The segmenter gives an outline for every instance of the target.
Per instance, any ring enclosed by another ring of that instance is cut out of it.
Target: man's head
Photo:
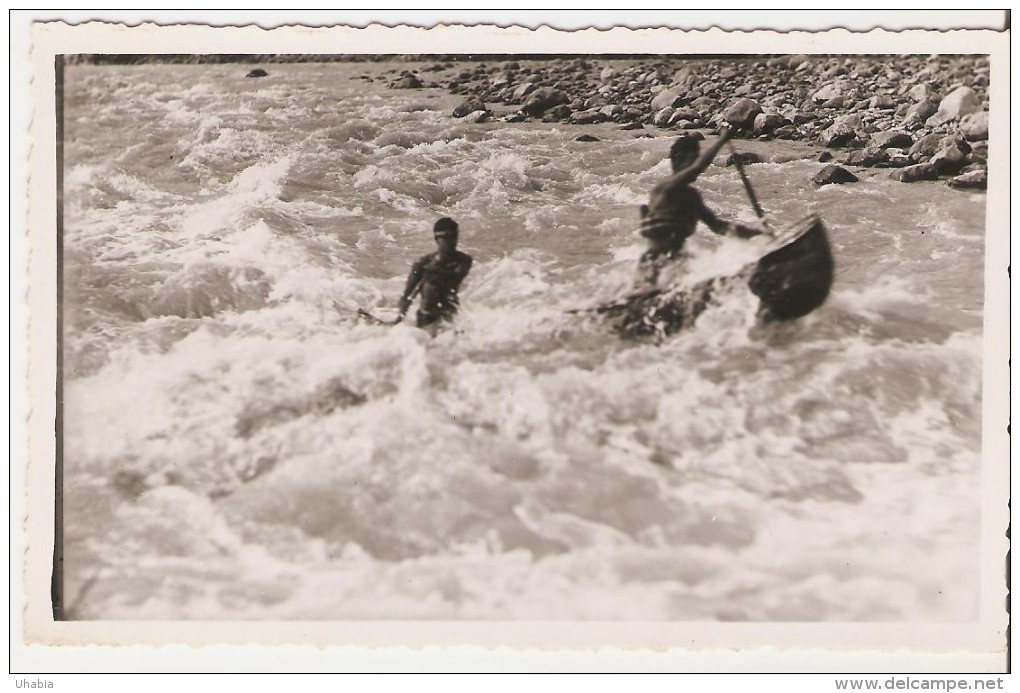
[[[459,227],[455,221],[447,217],[442,217],[434,224],[434,237],[441,253],[446,255],[456,249],[459,232]]]
[[[670,159],[673,171],[677,172],[689,166],[697,159],[700,150],[699,139],[690,135],[682,135],[673,142],[670,151]]]

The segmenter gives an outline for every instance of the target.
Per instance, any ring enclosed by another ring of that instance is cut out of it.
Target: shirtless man
[[[641,235],[648,239],[649,247],[641,257],[639,267],[642,276],[650,287],[656,284],[661,268],[670,261],[683,257],[683,248],[686,241],[694,232],[699,220],[703,222],[714,232],[721,235],[730,233],[742,238],[748,238],[761,234],[760,230],[734,222],[722,220],[706,207],[699,192],[690,186],[709,165],[732,134],[732,130],[727,127],[722,130],[718,139],[699,154],[698,139],[688,135],[681,136],[673,144],[669,153],[673,173],[654,187],[648,205],[641,205]]]
[[[459,229],[455,220],[445,217],[438,220],[434,226],[434,236],[439,251],[421,257],[411,268],[404,291],[399,304],[401,317],[407,312],[415,295],[420,292],[421,299],[417,314],[417,326],[422,328],[442,320],[451,320],[459,305],[458,289],[472,266],[472,257],[456,249]]]

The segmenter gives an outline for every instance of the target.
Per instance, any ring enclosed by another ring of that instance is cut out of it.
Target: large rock
[[[669,124],[676,111],[672,106],[666,106],[656,112],[653,117],[652,122],[658,127],[664,127]]]
[[[988,119],[989,115],[987,111],[981,111],[966,115],[961,121],[959,127],[960,131],[967,140],[972,141],[984,141],[988,139]]]
[[[958,88],[941,100],[938,111],[925,122],[926,127],[935,127],[951,121],[958,120],[964,116],[981,110],[981,105],[976,93],[969,87]]]
[[[534,83],[529,81],[530,82],[525,82],[515,87],[512,93],[512,98],[514,102],[521,102],[525,96],[534,91],[536,87]]]
[[[892,109],[896,107],[896,101],[889,95],[881,94],[883,95],[877,95],[871,98],[868,103],[868,107],[872,109]]]
[[[959,172],[967,162],[967,155],[970,151],[970,147],[964,142],[960,141],[946,144],[943,148],[932,157],[929,162],[934,166],[939,175],[953,174]]]
[[[753,125],[753,131],[755,135],[770,134],[778,128],[788,123],[787,119],[781,115],[773,113],[760,113],[754,118]]]
[[[937,180],[937,173],[935,167],[928,163],[923,163],[912,166],[896,170],[890,177],[901,182],[913,182],[931,180]]]
[[[476,98],[470,98],[454,108],[452,113],[453,117],[460,118],[477,111],[486,111],[487,109],[485,103]]]
[[[522,107],[522,111],[530,116],[538,116],[557,106],[566,104],[571,100],[564,92],[554,88],[548,87],[541,87],[532,92],[527,100]]]
[[[422,88],[423,84],[419,78],[413,74],[406,71],[392,86],[397,89],[413,89]]]
[[[830,83],[815,91],[811,98],[813,102],[820,104],[843,95],[843,88],[837,83]]]
[[[866,148],[852,152],[847,158],[845,163],[849,165],[865,167],[877,167],[887,163],[890,157],[886,150],[887,149],[871,146],[866,147]]]
[[[761,106],[755,101],[748,98],[740,98],[735,101],[723,112],[722,117],[725,121],[737,128],[744,128],[752,126],[757,115],[761,113]]]
[[[751,152],[734,152],[729,155],[725,162],[725,166],[729,166],[738,165],[742,166],[761,163],[761,159],[758,154]]]
[[[856,122],[847,118],[843,118],[838,120],[824,130],[819,135],[819,141],[823,146],[830,147],[842,147],[854,141],[857,135],[856,129],[859,125],[859,118]]]
[[[916,161],[926,161],[936,154],[942,147],[943,136],[936,133],[932,133],[921,138],[914,143],[910,148],[908,152],[909,156]]]
[[[600,76],[600,80],[603,82],[609,82],[615,77],[617,73],[615,69],[611,67],[607,66],[601,71]]]
[[[915,102],[922,102],[936,98],[927,84],[922,83],[920,84],[916,84],[907,91],[907,96]]]
[[[606,121],[606,117],[599,108],[593,108],[572,113],[569,118],[569,122],[576,124],[591,124]]]
[[[932,100],[923,100],[910,106],[907,110],[905,116],[905,120],[910,120],[917,121],[922,123],[935,114],[938,110],[938,106],[936,102]]]
[[[842,184],[852,182],[858,182],[859,178],[844,168],[836,165],[827,165],[813,177],[812,181],[819,186],[833,184]]]
[[[682,104],[685,91],[679,88],[667,88],[659,92],[651,101],[651,111],[657,112],[666,107],[675,107]]]
[[[978,169],[963,174],[950,179],[947,183],[950,187],[958,189],[987,189],[987,171],[983,169]]]
[[[492,114],[487,110],[481,109],[483,110],[476,110],[466,115],[461,119],[465,122],[474,123],[482,123],[488,121]]]
[[[913,139],[909,134],[897,131],[877,132],[870,140],[868,146],[881,149],[896,148],[910,148],[913,144]]]

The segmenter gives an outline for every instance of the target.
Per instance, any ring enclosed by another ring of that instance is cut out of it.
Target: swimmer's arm
[[[692,165],[673,174],[669,179],[671,184],[677,184],[686,185],[692,183],[712,162],[720,150],[732,136],[732,129],[727,126],[722,129],[717,140],[702,151],[698,158]]]
[[[414,295],[421,283],[424,276],[424,269],[429,256],[427,256],[415,262],[411,269],[407,279],[404,291],[400,299],[399,304],[400,314],[404,315],[408,309],[412,301]]]
[[[748,239],[763,233],[760,229],[734,221],[727,221],[716,216],[713,212],[703,205],[700,218],[714,233],[721,235],[732,235],[742,239]]]

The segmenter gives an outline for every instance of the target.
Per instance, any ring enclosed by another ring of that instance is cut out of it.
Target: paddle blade
[[[749,282],[750,289],[760,299],[763,317],[766,322],[774,320],[791,320],[804,316],[821,306],[828,297],[834,277],[834,264],[826,230],[821,220],[812,215],[778,237],[775,242],[778,247],[761,258]]]

